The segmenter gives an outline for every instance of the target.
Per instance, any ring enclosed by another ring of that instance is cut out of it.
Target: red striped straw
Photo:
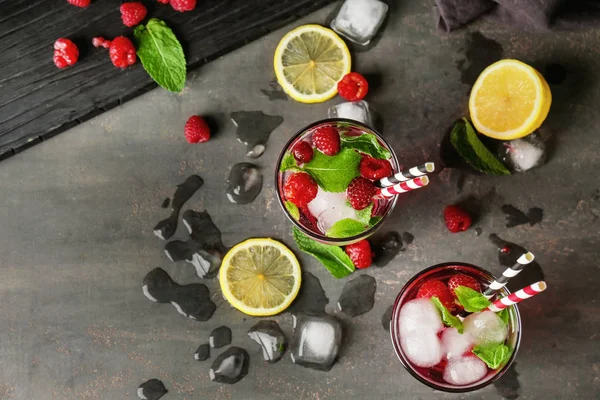
[[[487,309],[494,312],[498,312],[508,307],[518,303],[524,300],[532,297],[544,291],[548,287],[544,281],[539,281],[505,297],[497,300],[490,305]]]
[[[426,176],[422,176],[405,182],[401,182],[395,185],[389,187],[378,189],[376,194],[387,198],[394,197],[395,195],[411,191],[422,187],[428,185],[430,179]]]
[[[401,171],[394,175],[389,177],[382,178],[379,182],[382,187],[392,186],[401,182],[408,181],[417,177],[423,176],[434,171],[435,169],[435,164],[432,162],[427,162],[425,164],[411,168],[405,171]]]

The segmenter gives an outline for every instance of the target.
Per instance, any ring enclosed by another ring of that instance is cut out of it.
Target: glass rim
[[[472,392],[484,388],[502,377],[512,365],[520,348],[522,324],[518,304],[513,305],[515,313],[515,318],[517,327],[515,347],[510,358],[502,368],[488,380],[473,386],[464,386],[448,387],[439,385],[424,378],[411,366],[405,358],[404,353],[395,337],[395,330],[393,322],[396,316],[400,311],[399,307],[406,290],[418,279],[424,274],[433,270],[454,266],[462,266],[472,268],[489,276],[493,280],[497,279],[492,273],[478,266],[464,262],[445,262],[431,266],[420,271],[407,281],[398,294],[395,301],[394,301],[390,323],[390,337],[395,353],[403,367],[416,379],[427,386],[440,391],[452,393],[461,393]],[[505,286],[503,289],[510,295],[510,292]]]
[[[398,200],[398,195],[394,196],[392,203],[389,208],[376,224],[358,235],[342,238],[334,238],[321,234],[316,233],[304,227],[291,216],[285,205],[279,189],[279,176],[281,163],[287,151],[293,142],[308,131],[316,126],[327,123],[346,123],[371,132],[376,135],[378,139],[382,141],[389,150],[396,167],[400,166],[395,152],[389,143],[376,129],[372,128],[361,122],[349,119],[341,118],[328,118],[313,122],[294,133],[284,146],[280,153],[276,163],[275,178],[275,186],[277,190],[277,198],[280,206],[286,216],[292,223],[297,228],[303,233],[312,239],[323,242],[327,242],[337,244],[341,244],[365,238],[377,231],[393,211]]]

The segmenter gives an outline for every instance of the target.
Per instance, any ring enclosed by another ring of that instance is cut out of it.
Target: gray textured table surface
[[[161,266],[180,283],[194,282],[190,264],[168,262],[162,250],[164,243],[154,236],[151,228],[168,214],[160,205],[189,174],[200,174],[206,183],[185,207],[209,211],[228,246],[251,236],[267,236],[281,239],[293,248],[289,225],[276,203],[271,175],[280,148],[295,130],[326,115],[327,108],[338,99],[319,105],[302,105],[290,100],[271,100],[263,93],[273,90],[272,53],[286,27],[192,73],[184,92],[177,95],[158,89],[3,162],[0,166],[0,399],[134,399],[138,385],[149,378],[162,379],[170,392],[164,399],[408,399],[453,398],[591,399],[600,396],[599,315],[598,311],[600,182],[595,170],[598,164],[600,30],[575,33],[517,33],[479,24],[445,37],[436,34],[429,5],[406,1],[394,8],[384,36],[374,49],[354,55],[355,70],[381,77],[367,98],[384,116],[384,134],[407,166],[428,159],[439,160],[439,142],[453,121],[464,114],[471,82],[483,66],[500,57],[515,57],[539,67],[557,61],[569,72],[564,84],[553,86],[554,104],[542,132],[555,138],[549,163],[528,173],[502,178],[466,174],[448,168],[435,177],[428,188],[406,195],[384,230],[408,231],[416,237],[413,243],[387,267],[364,271],[377,279],[376,305],[369,313],[352,319],[341,315],[347,332],[340,360],[328,374],[294,366],[287,357],[276,365],[264,365],[258,346],[244,335],[255,319],[241,315],[221,300],[213,318],[204,324],[181,317],[170,305],[153,304],[142,295],[141,280],[150,269]],[[457,395],[435,393],[405,372],[391,349],[388,333],[381,327],[381,316],[408,278],[425,267],[443,261],[459,260],[474,263],[500,273],[496,249],[486,238],[490,232],[527,247],[536,254],[550,289],[522,305],[523,338],[515,369],[498,383],[473,394]],[[267,177],[261,195],[250,205],[230,205],[224,193],[229,166],[246,159],[244,146],[237,142],[229,112],[259,110],[284,117],[284,122],[271,136],[266,153],[256,161]],[[198,363],[191,356],[213,328],[224,324],[234,329],[233,343],[249,350],[251,361],[249,376],[231,387],[209,381],[210,362]],[[477,224],[484,233],[449,234],[441,221],[442,206],[471,196],[485,200],[484,212]],[[222,128],[208,144],[187,145],[181,131],[187,117],[195,113],[216,115]],[[523,210],[536,206],[544,209],[543,223],[506,229],[501,205],[509,203]],[[301,264],[320,279],[332,304],[336,302],[344,283],[333,278],[312,259],[300,253]],[[305,22],[323,23],[332,7],[307,17]],[[291,330],[291,317],[287,314],[276,318],[288,335]],[[217,281],[208,281],[208,286],[219,300]],[[176,237],[184,237],[181,225]]]

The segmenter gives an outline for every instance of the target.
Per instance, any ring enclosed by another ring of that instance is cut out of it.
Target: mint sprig
[[[339,247],[320,243],[313,240],[308,237],[295,227],[293,229],[293,236],[296,243],[300,250],[314,257],[322,263],[325,267],[334,277],[339,278],[347,276],[353,272],[355,268],[349,256]]]
[[[298,167],[294,158],[291,153],[287,153],[283,158],[281,162],[279,170],[282,172],[289,170],[300,170],[300,168]]]
[[[184,88],[186,79],[186,62],[182,47],[176,36],[166,23],[159,19],[151,18],[146,25],[140,25],[134,30],[134,34],[137,50],[137,55],[140,59],[144,68],[156,83],[168,90],[174,92],[179,92]]]
[[[350,218],[346,218],[336,222],[327,232],[327,237],[338,238],[346,238],[350,237],[355,236],[365,231],[365,224],[358,221]]]
[[[357,220],[359,221],[365,226],[369,225],[371,218],[372,210],[374,205],[372,201],[369,206],[361,210],[357,210],[356,212]]]
[[[370,218],[369,223],[369,227],[373,227],[374,226],[381,221],[382,217],[378,216],[374,216]]]
[[[341,192],[345,191],[352,180],[359,175],[359,170],[358,166],[361,160],[361,156],[356,151],[349,149],[344,149],[334,156],[329,156],[325,155],[319,151],[315,151],[313,159],[309,163],[305,164],[303,170],[309,173],[315,180],[323,190],[330,192]]]
[[[455,124],[452,130],[450,138],[453,146],[461,157],[472,167],[477,170],[487,174],[498,175],[511,175],[510,171],[485,147],[478,137],[475,130],[467,119],[464,118]]]
[[[505,325],[508,325],[509,317],[509,313],[508,308],[504,308],[506,309],[502,309],[499,313],[498,311],[497,316],[503,321]]]
[[[442,304],[438,297],[431,297],[430,301],[431,300],[441,314],[442,320],[445,325],[451,327],[456,328],[461,335],[463,332],[463,325],[462,321],[458,318],[452,315],[448,309]]]
[[[342,148],[353,149],[369,155],[378,159],[388,159],[391,157],[391,153],[380,144],[379,141],[375,135],[368,133],[364,133],[363,135],[355,136],[341,135],[341,140]]]
[[[458,286],[455,290],[458,300],[464,309],[468,312],[477,312],[481,311],[485,309],[491,304],[489,300],[482,294],[468,287],[464,286]]]
[[[295,220],[299,220],[300,218],[300,212],[297,206],[293,203],[289,201],[287,201],[284,203],[286,208],[290,214]]]
[[[500,343],[498,344],[489,345],[485,346],[475,346],[472,351],[473,355],[474,354],[487,364],[490,369],[496,369],[505,364],[510,358],[512,354],[512,349],[504,344]]]

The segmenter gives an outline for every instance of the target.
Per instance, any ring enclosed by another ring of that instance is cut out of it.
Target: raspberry
[[[326,126],[317,129],[312,136],[312,141],[313,145],[325,155],[332,156],[338,153],[340,149],[340,139],[339,134],[336,129],[330,126]]]
[[[452,295],[444,283],[438,280],[430,280],[432,281],[425,282],[419,289],[417,293],[416,298],[426,298],[437,297],[444,306],[450,311],[455,310],[455,306],[454,299]]]
[[[382,159],[376,159],[365,154],[362,159],[359,167],[361,175],[366,178],[372,180],[378,180],[387,177],[391,176],[393,173],[392,167],[389,161]]]
[[[137,25],[142,22],[145,17],[146,17],[147,11],[146,7],[140,2],[129,2],[123,3],[120,7],[121,17],[124,24],[128,27],[132,27]]]
[[[111,42],[107,40],[102,37],[95,37],[92,39],[92,43],[94,47],[103,47],[108,49],[110,46]]]
[[[202,143],[208,141],[210,138],[210,129],[206,122],[199,116],[195,115],[190,117],[186,123],[184,130],[185,136],[187,141],[192,144],[197,143]]]
[[[366,79],[360,74],[355,72],[351,72],[346,75],[339,81],[337,85],[340,96],[349,101],[358,101],[363,99],[366,95],[368,91],[368,83]]]
[[[481,290],[480,285],[474,278],[464,274],[458,274],[451,277],[448,282],[448,288],[452,295],[456,298],[455,289],[459,286],[463,286],[468,287],[478,292],[482,291]]]
[[[369,242],[365,239],[353,244],[346,246],[345,249],[346,254],[349,256],[353,263],[356,268],[360,269],[369,267],[372,263],[373,254]]]
[[[61,69],[75,64],[78,60],[79,54],[78,48],[70,39],[60,38],[55,41],[54,46],[54,54],[53,59],[56,66]]]
[[[136,52],[135,48],[133,44],[127,37],[119,36],[110,42],[109,52],[110,58],[113,64],[117,67],[121,68],[125,68],[136,63]]]
[[[160,3],[165,4],[169,4],[170,0],[156,0]]]
[[[305,141],[298,142],[293,148],[292,153],[296,161],[301,164],[310,162],[313,157],[313,149],[309,143]]]
[[[285,198],[299,207],[304,207],[317,196],[318,186],[311,176],[306,173],[300,172],[299,173],[295,173],[288,178],[284,186],[284,194]]]
[[[361,210],[367,207],[372,201],[372,199],[376,192],[376,189],[372,182],[365,178],[361,177],[358,177],[353,179],[347,189],[347,197],[350,202],[351,206],[356,210]]]
[[[446,226],[451,232],[455,233],[467,230],[471,224],[471,218],[469,214],[465,211],[459,207],[454,205],[450,205],[445,208],[444,213],[444,218]]]
[[[192,11],[196,6],[196,0],[171,0],[170,3],[173,8],[177,11],[184,12],[188,11]]]
[[[91,1],[92,0],[67,0],[68,3],[75,6],[82,8],[88,7],[90,5]]]

